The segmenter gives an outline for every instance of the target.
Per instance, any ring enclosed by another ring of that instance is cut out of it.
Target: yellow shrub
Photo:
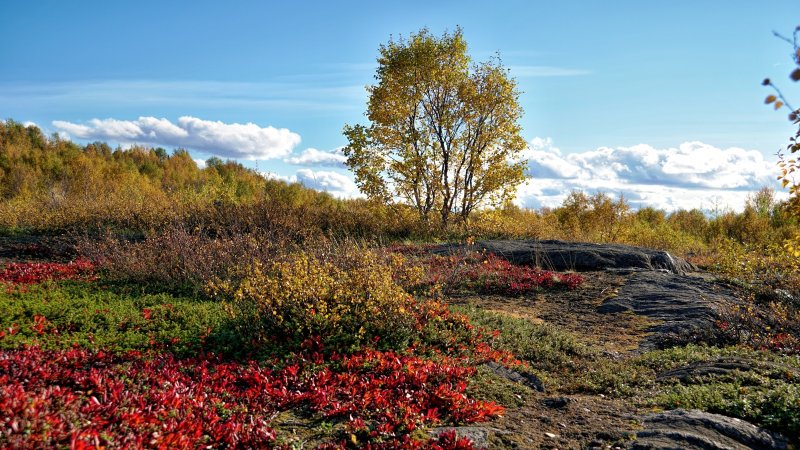
[[[302,339],[313,336],[321,336],[326,342],[341,346],[359,345],[378,336],[382,344],[391,345],[404,343],[410,336],[413,328],[412,299],[395,280],[396,274],[404,274],[403,283],[414,277],[399,268],[405,262],[396,258],[387,260],[377,253],[361,249],[352,249],[331,254],[313,255],[300,252],[266,264],[258,263],[252,265],[239,283],[225,282],[211,284],[210,289],[227,300],[231,311],[243,330],[260,342],[276,336],[291,339]]]

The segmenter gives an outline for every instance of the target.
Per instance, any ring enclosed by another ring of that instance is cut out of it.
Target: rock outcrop
[[[757,363],[743,358],[733,357],[721,357],[711,360],[693,362],[681,367],[658,373],[657,380],[675,379],[683,383],[691,383],[709,376],[723,376],[730,375],[737,371],[743,373],[748,372],[753,369],[755,364],[762,369],[779,374],[783,377],[790,377],[794,379],[800,379],[800,370],[792,367],[775,363],[762,361]]]
[[[479,251],[485,250],[517,264],[532,265],[555,271],[593,271],[611,269],[665,270],[678,275],[696,271],[696,267],[684,260],[662,251],[619,244],[599,244],[559,241],[554,240],[494,240],[476,242],[473,248]],[[446,244],[435,248],[432,252],[443,254],[464,251],[467,247],[462,244]]]
[[[650,415],[643,418],[643,429],[637,432],[635,440],[627,447],[632,450],[649,449],[726,450],[744,450],[751,449],[780,450],[790,448],[786,439],[780,435],[761,428],[742,420],[717,414],[708,413],[697,410],[685,410],[679,409]]]
[[[713,340],[714,324],[720,313],[738,302],[733,293],[723,285],[697,277],[682,276],[671,273],[657,272],[637,272],[630,277],[616,295],[605,300],[597,311],[601,313],[631,312],[659,322],[649,329],[652,334],[642,342],[641,348],[646,350],[703,341]]]

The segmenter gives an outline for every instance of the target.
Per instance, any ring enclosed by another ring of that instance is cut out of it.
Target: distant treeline
[[[144,233],[177,224],[208,228],[230,226],[248,227],[271,226],[309,228],[328,233],[334,227],[354,233],[365,233],[354,220],[353,207],[366,207],[361,200],[342,201],[300,185],[268,179],[234,161],[223,161],[217,158],[210,159],[205,168],[199,168],[186,150],[178,149],[169,154],[165,149],[139,146],[113,149],[106,143],[98,142],[82,145],[54,136],[46,137],[39,128],[8,120],[0,123],[0,233],[55,233],[106,230],[135,233]]]
[[[179,149],[169,153],[165,149],[138,146],[114,149],[102,142],[80,145],[56,136],[48,137],[38,128],[9,120],[0,123],[0,234],[29,233],[47,234],[71,232],[90,233],[109,230],[118,233],[149,234],[165,227],[179,226],[211,233],[222,231],[275,231],[296,241],[321,235],[344,236],[384,240],[413,239],[453,239],[466,237],[555,238],[574,240],[622,242],[672,250],[678,253],[700,253],[723,243],[764,248],[777,246],[797,228],[797,222],[767,188],[750,197],[742,213],[723,212],[711,217],[698,210],[666,212],[649,208],[633,211],[624,199],[598,194],[592,196],[573,191],[560,207],[535,211],[508,205],[502,209],[474,212],[467,223],[455,223],[443,229],[439,224],[423,224],[413,210],[401,205],[383,205],[361,199],[342,200],[295,183],[270,180],[236,162],[212,158],[200,169],[187,151]]]

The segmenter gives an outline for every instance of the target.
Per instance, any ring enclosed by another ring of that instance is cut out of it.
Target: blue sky
[[[122,144],[144,143],[188,147],[198,160],[214,155],[239,158],[244,164],[348,197],[356,193],[336,149],[345,144],[341,126],[364,121],[365,85],[372,83],[378,46],[390,38],[429,27],[435,34],[461,25],[474,59],[484,60],[498,51],[522,90],[523,136],[530,141],[532,183],[520,191],[522,204],[533,207],[557,204],[570,189],[603,190],[612,194],[623,192],[632,202],[666,208],[707,207],[716,201],[737,209],[748,192],[771,182],[775,152],[786,144],[793,130],[785,117],[762,104],[768,90],[759,85],[764,76],[774,79],[800,104],[800,87],[789,82],[791,48],[771,35],[772,29],[788,34],[800,23],[800,2],[711,1],[415,2],[181,2],[37,1],[0,3],[0,117],[29,122],[80,141],[100,139]]]

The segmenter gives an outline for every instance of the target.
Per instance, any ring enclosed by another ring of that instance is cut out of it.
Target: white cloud
[[[261,172],[261,175],[265,178],[269,180],[278,180],[283,181],[289,183],[297,183],[297,175],[283,175],[273,172]]]
[[[330,171],[315,171],[311,169],[301,169],[296,172],[296,179],[305,186],[314,189],[328,192],[337,197],[342,198],[351,198],[360,196],[358,188],[350,176],[338,172]]]
[[[630,147],[603,147],[583,152],[563,154],[549,138],[534,138],[522,155],[529,160],[529,171],[533,178],[519,188],[517,204],[532,208],[560,206],[572,190],[581,190],[589,193],[604,192],[614,197],[622,194],[634,208],[649,206],[669,211],[697,208],[702,210],[727,209],[741,210],[748,195],[764,186],[775,187],[779,198],[785,198],[786,194],[780,190],[774,177],[777,170],[774,162],[767,161],[759,151],[736,148],[721,149],[699,142],[687,142],[673,148],[659,149],[643,144]],[[304,168],[289,176],[272,173],[263,173],[266,178],[302,183],[307,187],[326,192],[341,198],[352,198],[360,195],[351,175],[336,171],[318,170]],[[337,152],[310,152],[306,150],[297,159],[309,156],[305,161],[309,164],[325,157],[314,158],[320,154]]]
[[[722,149],[700,142],[686,142],[675,148],[657,149],[645,144],[618,148],[602,147],[587,151],[562,155],[549,139],[535,138],[523,154],[529,161],[529,172],[533,178],[519,189],[518,203],[527,207],[559,206],[571,190],[583,190],[592,193],[601,191],[615,196],[622,193],[634,207],[651,206],[667,210],[699,208],[708,209],[718,206],[741,210],[748,194],[766,186],[779,188],[775,180],[776,164],[766,160],[761,152],[734,147]]]
[[[299,156],[295,156],[285,159],[284,161],[291,164],[311,166],[320,166],[343,167],[346,160],[347,159],[343,152],[343,148],[338,148],[332,151],[323,151],[312,148],[308,148],[302,152]]]
[[[164,118],[140,117],[136,120],[92,119],[87,125],[61,121],[53,121],[53,126],[77,139],[104,140],[126,143],[141,143],[179,147],[199,150],[222,157],[253,160],[258,159],[272,159],[286,157],[301,140],[299,135],[285,128],[262,127],[253,123],[240,124],[204,120],[189,116],[182,116],[175,124]]]
[[[283,175],[273,172],[263,172],[261,175],[268,179],[279,180],[289,183],[300,183],[308,188],[329,193],[338,198],[351,198],[362,197],[355,183],[350,175],[332,171],[327,171],[323,170],[317,171],[311,169],[306,168],[297,170],[294,175]]]
[[[206,161],[202,159],[193,159],[196,164],[198,168],[203,169],[207,166]]]

